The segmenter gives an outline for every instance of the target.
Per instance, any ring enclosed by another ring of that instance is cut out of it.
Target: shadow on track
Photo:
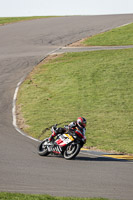
[[[118,159],[107,157],[94,157],[82,156],[78,156],[74,159],[80,161],[108,161],[106,162],[111,161],[112,161],[115,162],[113,161],[118,162],[130,162],[127,160]]]
[[[109,157],[96,157],[82,156],[77,156],[77,157],[71,160],[68,161],[88,161],[89,162],[94,161],[92,162],[96,161],[103,162],[101,161],[106,162],[110,162],[108,161],[113,162],[132,162],[130,160],[118,159],[113,158]],[[46,157],[44,158],[52,158],[63,159],[67,161],[69,160],[64,159],[62,155],[49,155]]]

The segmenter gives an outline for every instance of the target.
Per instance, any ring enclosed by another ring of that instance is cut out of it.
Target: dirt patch
[[[21,107],[23,105],[16,105],[16,116],[17,126],[22,130],[27,129],[25,128],[29,128],[29,125],[27,125],[24,118],[22,114]]]
[[[32,76],[32,75],[37,73],[40,69],[41,66],[53,60],[54,59],[64,56],[61,54],[52,54],[50,55],[49,55],[45,58],[37,65],[35,66],[31,72],[27,77],[26,79],[27,79]]]
[[[82,43],[87,39],[89,38],[87,37],[88,38],[84,38],[80,40],[68,45],[68,47],[84,47],[87,46]]]
[[[38,67],[53,60],[54,59],[59,58],[57,57],[62,57],[62,54],[53,53],[55,54],[48,55],[44,60],[39,63],[36,67]]]

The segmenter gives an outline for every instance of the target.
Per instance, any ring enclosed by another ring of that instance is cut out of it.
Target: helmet
[[[86,120],[84,117],[78,117],[77,122],[78,126],[82,128],[85,128],[86,126],[87,121]]]

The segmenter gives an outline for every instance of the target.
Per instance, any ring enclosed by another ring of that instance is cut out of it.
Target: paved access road
[[[19,134],[14,128],[12,124],[12,102],[15,89],[18,82],[31,71],[33,67],[45,57],[49,53],[59,48],[83,38],[127,23],[133,22],[133,15],[110,15],[108,16],[80,16],[53,18],[28,21],[6,25],[7,26],[0,26],[0,191],[20,192],[29,193],[46,193],[59,196],[103,197],[106,197],[119,199],[132,200],[133,196],[133,166],[132,162],[118,161],[112,159],[100,158],[91,155],[81,154],[78,156],[76,160],[68,161],[59,157],[48,157],[44,158],[37,155],[37,147],[38,143]]]

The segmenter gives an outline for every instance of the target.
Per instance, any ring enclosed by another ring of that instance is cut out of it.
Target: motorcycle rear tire
[[[69,144],[63,154],[63,157],[68,160],[73,159],[77,156],[80,150],[81,146],[80,144],[70,144],[70,146]],[[74,148],[70,151],[72,151],[72,153],[70,152],[69,154],[69,148]]]
[[[47,141],[45,140],[41,142],[38,147],[38,154],[41,156],[47,156],[49,153],[47,147],[47,145],[42,145],[45,144],[43,143]]]

